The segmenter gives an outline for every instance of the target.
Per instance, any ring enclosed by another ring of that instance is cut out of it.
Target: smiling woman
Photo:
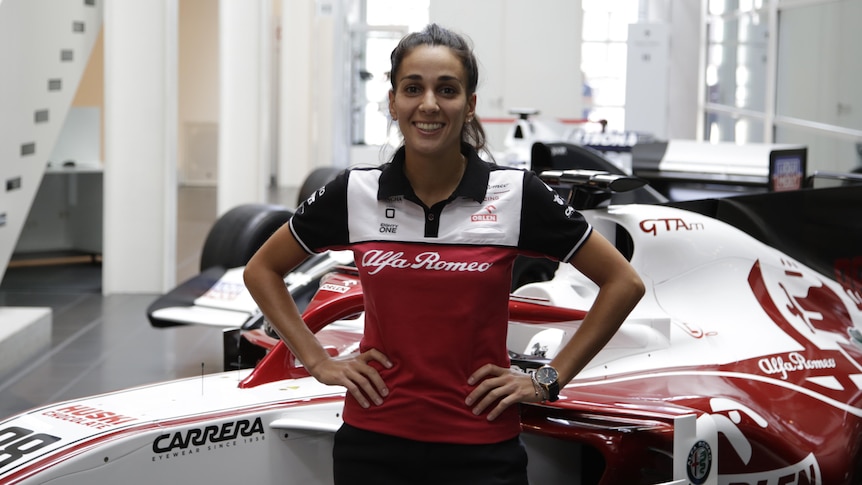
[[[392,89],[389,95],[389,109],[393,120],[397,121],[403,138],[406,157],[412,161],[405,168],[405,173],[418,197],[429,207],[449,197],[460,182],[467,161],[461,152],[461,141],[477,140],[477,149],[484,147],[484,131],[475,116],[478,71],[467,44],[461,39],[433,24],[426,31],[426,37],[439,39],[437,44],[419,36],[414,36],[411,42],[402,42],[392,53]]]
[[[249,261],[244,272],[246,286],[269,322],[313,377],[326,384],[346,387],[343,424],[334,437],[335,484],[364,483],[372,475],[376,483],[527,484],[527,456],[520,438],[519,403],[555,401],[560,388],[577,374],[609,340],[643,293],[643,284],[624,257],[534,173],[489,163],[478,156],[485,145],[485,133],[475,114],[479,67],[468,42],[460,35],[434,24],[404,37],[391,54],[389,113],[397,121],[404,140],[388,164],[344,170],[302,204],[288,223],[277,231]],[[544,256],[554,261],[571,263],[600,287],[600,295],[575,336],[561,349],[544,372],[535,376],[511,368],[506,344],[509,300],[514,260],[521,255]],[[303,321],[284,284],[283,277],[310,254],[331,250],[352,250],[363,288],[365,329],[357,354],[333,360]]]

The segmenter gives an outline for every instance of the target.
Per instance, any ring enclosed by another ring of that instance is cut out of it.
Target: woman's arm
[[[374,359],[389,368],[391,364],[383,354],[373,349],[348,359],[332,359],[302,319],[299,311],[284,282],[284,277],[308,256],[290,231],[288,225],[283,225],[267,240],[246,265],[243,276],[246,286],[263,314],[294,355],[302,362],[308,372],[322,383],[345,386],[363,407],[370,406],[369,399],[379,405],[388,393],[384,382],[377,372],[368,362]]]
[[[588,313],[576,333],[556,355],[550,364],[559,371],[559,383],[561,388],[576,376],[609,341],[644,294],[644,284],[634,269],[616,248],[597,231],[593,232],[571,261],[573,266],[599,286],[599,292]]]
[[[558,383],[561,388],[574,378],[610,340],[644,293],[644,285],[638,274],[618,250],[597,231],[593,232],[571,261],[572,265],[599,286],[599,292],[590,310],[577,331],[556,355],[550,364],[558,371]],[[465,402],[477,415],[498,402],[488,414],[487,420],[494,420],[506,407],[519,402],[536,402],[542,400],[529,376],[493,365],[487,364],[475,372],[468,380],[468,384],[477,386],[468,396]]]

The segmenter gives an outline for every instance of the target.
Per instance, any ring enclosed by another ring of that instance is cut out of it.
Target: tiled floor
[[[219,329],[199,327],[152,328],[146,317],[146,308],[160,295],[101,295],[101,273],[99,264],[80,264],[61,267],[8,270],[0,288],[0,307],[31,306],[52,308],[53,327],[50,346],[40,354],[0,376],[0,419],[39,405],[165,380],[221,371],[222,365],[222,333]],[[178,197],[178,282],[196,274],[201,249],[207,232],[215,220],[215,188],[181,188]],[[294,207],[295,195],[289,192],[271,194],[271,202]]]

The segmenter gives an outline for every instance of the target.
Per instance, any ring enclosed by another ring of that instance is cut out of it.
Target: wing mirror
[[[602,171],[584,170],[549,170],[541,173],[540,178],[551,186],[569,189],[568,203],[578,210],[596,208],[608,201],[613,193],[627,192],[646,186],[648,182],[644,179],[628,175],[620,175]]]

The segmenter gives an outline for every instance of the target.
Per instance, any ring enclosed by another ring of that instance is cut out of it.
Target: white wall
[[[279,187],[299,188],[310,171],[319,166],[347,167],[350,163],[349,112],[349,45],[350,35],[347,18],[351,0],[291,0],[283,2],[282,23],[282,39],[280,47],[280,68],[278,182]]]
[[[669,35],[667,90],[667,119],[664,131],[668,139],[698,139],[701,133],[698,129],[698,109],[701,92],[701,68],[702,38],[704,27],[702,21],[705,5],[705,1],[681,0],[651,0],[646,3],[645,21],[662,23],[667,26]]]
[[[481,118],[507,117],[511,108],[536,108],[544,116],[560,118],[579,118],[582,111],[582,93],[580,69],[581,58],[580,45],[582,26],[582,9],[579,1],[563,0],[542,0],[526,2],[519,0],[430,0],[430,20],[463,33],[473,41],[475,53],[480,64],[480,84],[478,90],[477,114]],[[492,149],[501,149],[502,134],[508,126],[485,124]]]
[[[216,186],[218,167],[219,76],[219,3],[212,0],[179,0],[178,63],[178,150],[179,183],[186,185]]]
[[[177,0],[149,0],[145,2],[129,2],[125,0],[106,0],[104,8],[105,42],[105,139],[103,293],[160,293],[174,287],[176,276],[176,238],[177,70]]]
[[[294,0],[287,5],[282,12],[280,57],[279,136],[278,186],[283,187],[300,187],[303,178],[314,166],[313,122],[315,118],[313,114],[315,105],[313,93],[317,92],[312,74],[319,59],[320,43],[315,43],[315,0]]]
[[[250,2],[243,0],[220,0],[219,25],[220,36],[219,93],[218,180],[217,211],[220,215],[241,204],[265,200],[271,159],[270,140],[272,130],[270,124],[270,113],[272,109],[271,62],[273,29],[271,4],[269,0]]]

